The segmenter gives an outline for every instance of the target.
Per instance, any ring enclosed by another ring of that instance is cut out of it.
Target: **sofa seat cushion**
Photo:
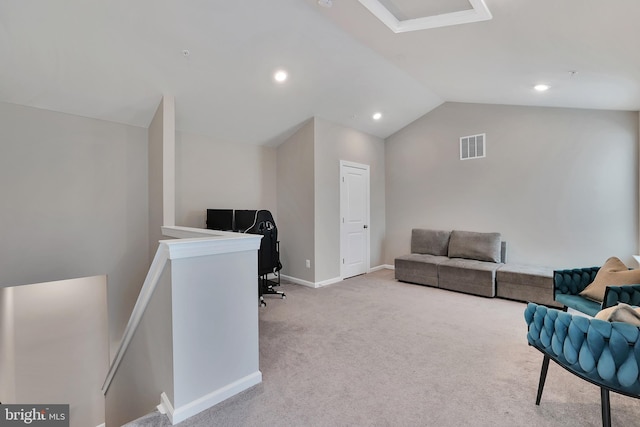
[[[451,232],[449,231],[422,229],[413,229],[411,239],[411,253],[420,254],[425,254],[439,256],[448,256],[448,246]]]
[[[554,272],[553,268],[520,264],[510,264],[508,263],[501,266],[496,273],[496,294],[498,297],[559,307],[561,305],[554,301]]]
[[[453,230],[449,239],[448,256],[451,258],[461,258],[499,263],[501,260],[501,233],[484,233]]]
[[[449,259],[445,256],[439,256],[423,254],[417,254],[414,253],[402,256],[395,259],[395,276],[397,280],[414,283],[438,287],[438,265]]]
[[[515,284],[533,286],[535,287],[546,288],[550,282],[553,289],[553,269],[549,267],[533,266],[528,265],[507,263],[500,267],[497,273],[497,278]]]
[[[491,297],[495,297],[495,281],[497,269],[504,264],[489,262],[457,258],[452,258],[438,265],[439,287],[452,290],[469,293],[482,296]]]
[[[555,296],[555,300],[565,306],[581,312],[593,317],[599,312],[601,308],[601,304],[587,299],[578,295],[564,294],[556,291]]]

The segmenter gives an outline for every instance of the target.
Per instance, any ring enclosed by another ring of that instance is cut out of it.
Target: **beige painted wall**
[[[147,129],[10,104],[0,103],[0,224],[0,286],[36,283],[106,274],[108,278],[109,323],[112,345],[119,341],[148,269]]]
[[[386,261],[391,264],[395,257],[409,251],[410,229],[416,227],[501,232],[509,244],[509,261],[564,268],[600,265],[610,256],[617,255],[630,265],[635,265],[630,257],[638,252],[638,112],[626,112],[452,103],[446,103],[389,138],[386,143],[387,225]],[[488,156],[483,159],[459,161],[459,137],[486,132]]]
[[[276,187],[276,148],[219,142],[205,136],[179,132],[176,135],[176,224],[182,226],[206,228],[206,209],[211,208],[234,209],[269,209],[277,218]]]
[[[315,265],[315,281],[320,282],[340,277],[340,160],[370,165],[370,266],[374,268],[383,264],[383,248],[385,232],[385,151],[384,140],[319,118],[315,118],[314,168],[315,172]]]
[[[314,121],[310,120],[293,135],[277,147],[277,205],[278,215],[276,222],[278,227],[280,244],[280,254],[283,267],[283,274],[312,283],[315,278],[314,191]],[[306,268],[305,262],[308,258],[311,262],[311,268]]]

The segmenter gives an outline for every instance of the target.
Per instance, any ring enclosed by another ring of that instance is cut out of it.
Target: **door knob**
[[[367,229],[368,227],[368,225],[364,225],[363,228]]]

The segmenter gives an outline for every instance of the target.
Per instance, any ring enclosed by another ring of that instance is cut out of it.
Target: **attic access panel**
[[[423,0],[378,0],[383,6],[395,16],[398,20],[403,21],[410,19],[416,19],[424,17],[433,16],[473,9],[468,0],[431,0],[427,1]]]
[[[482,21],[492,19],[492,15],[483,0],[455,0],[456,10],[451,11],[451,3],[426,10],[423,2],[404,0],[358,0],[368,10],[395,33],[407,32]],[[426,13],[435,13],[432,15],[422,15]],[[417,7],[420,2],[423,6]],[[464,7],[467,2],[469,7]]]

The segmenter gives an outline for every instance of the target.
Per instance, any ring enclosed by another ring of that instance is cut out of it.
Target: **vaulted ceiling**
[[[181,0],[3,0],[0,4],[0,101],[147,127],[163,94],[176,96],[176,129],[206,135],[220,141],[255,144],[276,144],[310,117],[316,116],[384,138],[446,101],[640,111],[640,0],[383,0],[374,2],[400,24],[417,20],[443,22],[454,14],[474,14],[474,7],[483,2],[493,19],[398,33],[372,13],[370,0]],[[272,73],[284,68],[290,77],[283,83],[275,83]],[[532,89],[538,83],[547,83],[551,88],[542,94]],[[374,112],[382,112],[382,118],[375,122],[371,117]]]

